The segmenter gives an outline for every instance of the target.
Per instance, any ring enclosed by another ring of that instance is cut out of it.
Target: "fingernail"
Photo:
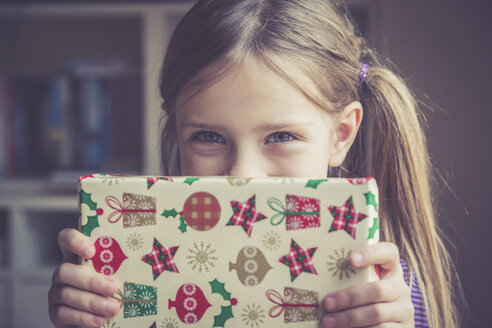
[[[94,316],[93,319],[94,322],[97,326],[101,326],[103,324],[104,320],[104,318],[98,316]]]
[[[89,244],[86,244],[83,248],[84,257],[87,258],[93,257],[92,256],[95,250],[94,249],[93,245]]]
[[[103,287],[105,294],[112,296],[114,294],[116,286],[114,282],[110,281],[106,281],[103,283]]]
[[[324,316],[323,321],[323,327],[326,328],[335,327],[335,319],[332,317],[328,316]]]
[[[115,315],[118,311],[120,307],[119,306],[116,302],[108,301],[107,301],[105,305],[106,311],[108,313],[111,315]]]
[[[362,262],[363,257],[362,254],[358,253],[352,253],[351,258],[352,258],[352,262],[356,265],[361,264]]]
[[[334,298],[332,297],[326,297],[324,303],[325,309],[328,311],[334,311],[335,309],[336,302]]]

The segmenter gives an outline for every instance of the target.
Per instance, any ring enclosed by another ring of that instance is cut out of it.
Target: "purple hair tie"
[[[370,67],[370,65],[366,63],[363,63],[359,72],[358,76],[360,83],[360,85],[364,84],[367,74],[368,71]]]

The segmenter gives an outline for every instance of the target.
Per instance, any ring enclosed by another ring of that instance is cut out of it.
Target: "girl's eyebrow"
[[[268,123],[260,125],[255,128],[256,131],[268,131],[288,129],[296,129],[303,128],[307,129],[311,128],[314,124],[308,121],[297,121],[294,123],[291,121],[287,122],[273,123]],[[196,128],[214,130],[221,130],[225,128],[221,125],[212,123],[196,122],[184,122],[179,126],[182,128]]]

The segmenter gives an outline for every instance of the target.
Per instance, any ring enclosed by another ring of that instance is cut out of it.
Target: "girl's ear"
[[[334,132],[329,163],[329,166],[335,167],[342,164],[350,148],[354,141],[361,123],[363,115],[363,111],[361,103],[356,100],[345,107],[339,117],[334,128]]]
[[[161,107],[162,110],[167,114],[169,114],[169,112],[168,108],[165,103],[166,102],[162,102]]]

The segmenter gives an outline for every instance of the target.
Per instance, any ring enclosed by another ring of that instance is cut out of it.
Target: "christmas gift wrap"
[[[97,251],[92,259],[81,259],[81,263],[95,271],[114,278],[120,288],[114,297],[121,303],[121,311],[106,323],[105,327],[280,327],[316,327],[323,312],[320,303],[326,294],[378,278],[374,266],[355,270],[347,260],[352,250],[377,242],[379,237],[378,192],[375,180],[371,178],[345,179],[198,177],[153,177],[96,174],[80,178],[79,187],[80,231],[92,240]]]

